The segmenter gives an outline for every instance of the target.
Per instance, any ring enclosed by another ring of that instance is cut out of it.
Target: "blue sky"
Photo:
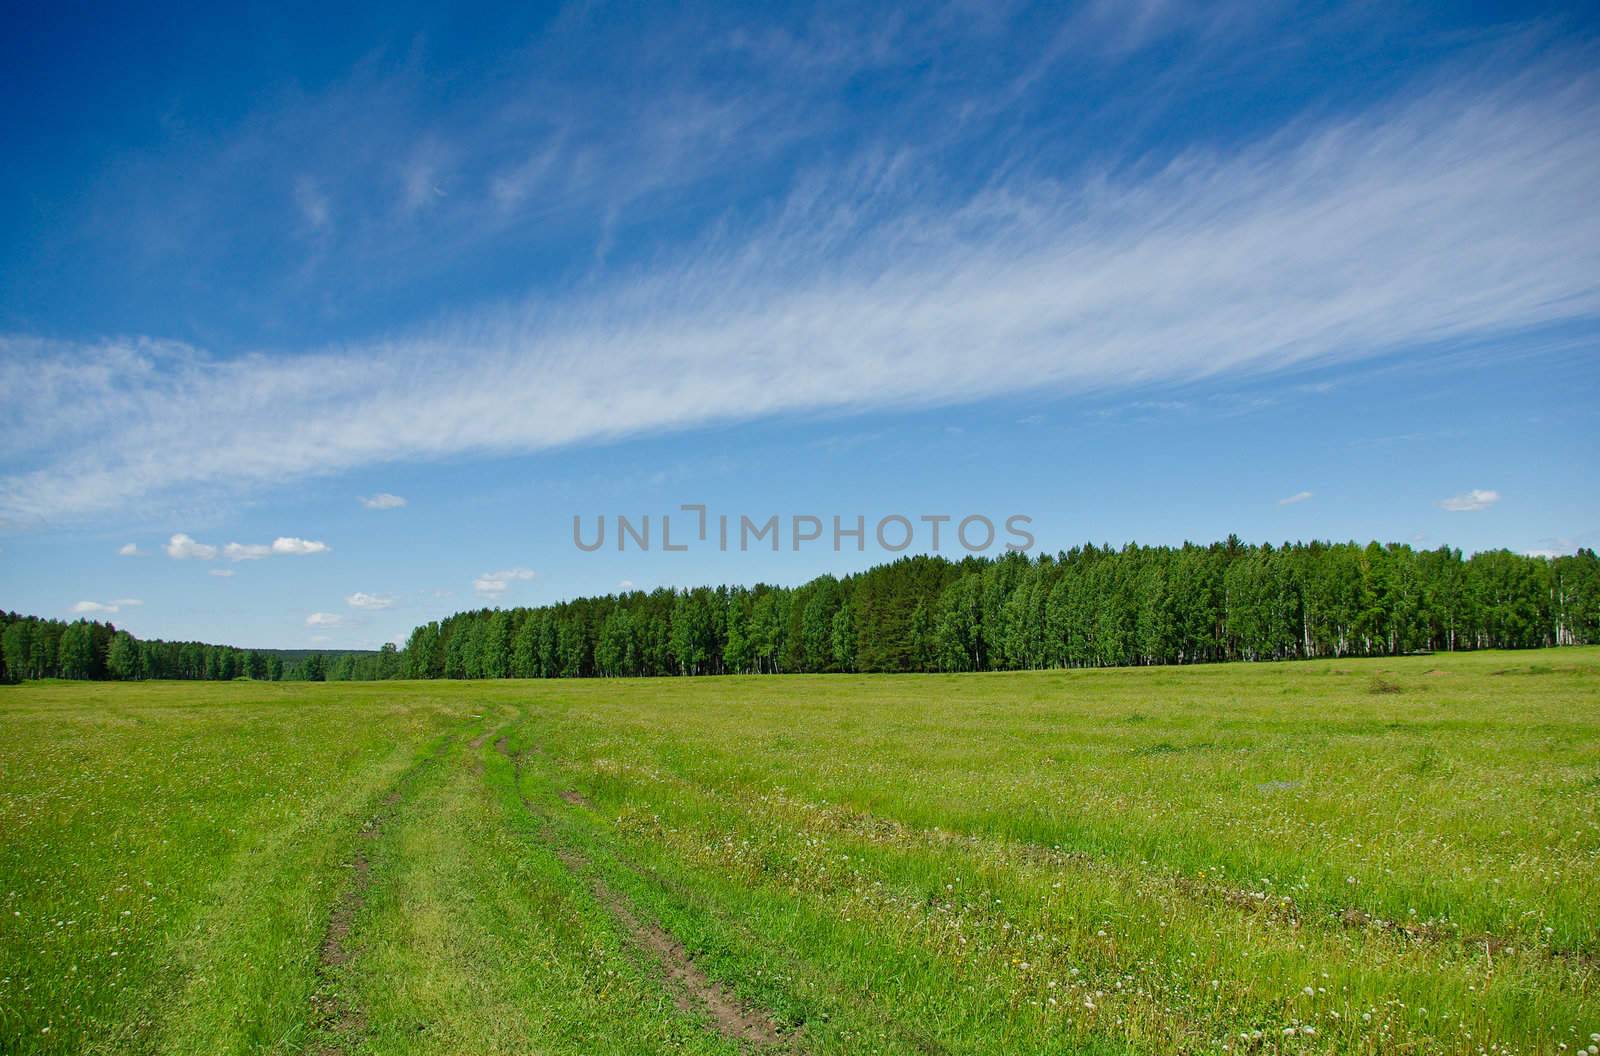
[[[373,646],[456,609],[697,582],[795,582],[880,561],[884,551],[578,552],[571,518],[669,513],[691,502],[734,516],[1028,515],[1040,549],[1101,542],[1333,537],[1553,552],[1600,544],[1594,407],[1600,404],[1600,45],[1592,6],[1093,3],[1036,7],[1001,3],[858,7],[417,9],[21,11],[0,49],[17,89],[0,106],[0,606],[55,617],[87,612],[143,634],[273,646]]]

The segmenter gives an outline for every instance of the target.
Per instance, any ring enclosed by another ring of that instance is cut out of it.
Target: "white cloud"
[[[164,550],[173,559],[188,559],[211,560],[216,557],[218,551],[215,546],[200,543],[183,532],[172,535]]]
[[[71,611],[75,614],[85,615],[92,614],[114,614],[127,607],[136,607],[142,605],[142,601],[138,599],[118,599],[113,601],[104,603],[90,600],[79,601],[73,605]]]
[[[374,510],[385,510],[403,507],[407,504],[407,500],[400,496],[385,492],[381,492],[370,496],[357,496],[358,500],[363,507]]]
[[[537,573],[527,568],[514,568],[500,571],[485,573],[473,581],[473,588],[481,594],[489,596],[495,596],[506,591],[512,582],[533,580]]]
[[[346,597],[346,603],[351,607],[368,610],[378,610],[390,608],[395,604],[395,599],[390,596],[370,594],[358,591]]]
[[[1481,511],[1500,501],[1501,497],[1496,490],[1474,489],[1468,492],[1456,495],[1439,501],[1437,505],[1446,511],[1457,512]]]
[[[118,554],[121,556],[135,557],[136,556],[145,556],[135,543],[129,542],[118,549]]]
[[[618,589],[625,592],[635,590],[635,585],[633,581],[624,579],[620,582]]]
[[[1554,73],[1498,81],[1485,77],[1350,118],[1301,120],[1241,148],[1105,169],[1065,183],[1017,164],[973,194],[904,175],[922,158],[915,152],[804,177],[761,225],[725,227],[641,272],[516,305],[444,318],[409,334],[293,355],[216,357],[157,339],[80,345],[35,338],[0,338],[0,448],[26,448],[38,457],[0,479],[0,518],[26,522],[121,509],[147,496],[221,484],[258,485],[401,459],[532,451],[632,434],[800,412],[942,405],[1032,389],[1070,393],[1225,375],[1252,375],[1491,338],[1600,314],[1600,212],[1591,205],[1600,170],[1600,95],[1592,78]],[[307,187],[301,205],[310,226],[331,224],[329,211]]]
[[[235,575],[235,570],[223,568],[215,568],[207,571],[209,575],[221,578],[229,578]]]
[[[322,612],[315,612],[306,617],[305,623],[307,627],[322,626],[333,626],[342,622],[342,617],[338,614]]]
[[[322,542],[308,540],[292,537],[278,537],[271,545],[271,553],[281,555],[307,555],[328,552],[331,548]]]
[[[270,544],[246,544],[231,542],[222,547],[201,543],[184,533],[173,534],[165,549],[170,558],[212,560],[220,554],[233,562],[264,559],[274,555],[307,555],[327,552],[331,549],[326,543],[291,537],[279,537]]]
[[[1277,501],[1280,506],[1297,504],[1307,501],[1313,497],[1313,493],[1308,490],[1303,490]]]

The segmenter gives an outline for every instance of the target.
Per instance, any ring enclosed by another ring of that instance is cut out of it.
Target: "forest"
[[[907,557],[840,578],[824,575],[800,586],[700,587],[580,598],[540,607],[467,611],[415,628],[404,649],[324,655],[137,639],[109,624],[0,615],[0,675],[5,678],[363,680],[394,678],[603,677],[801,672],[940,672],[1215,663],[1600,643],[1600,561],[1593,550],[1552,558],[1486,550],[1466,558],[1456,549],[1417,550],[1402,544],[1310,543],[1251,545],[1232,538],[1203,547],[1086,546],[1052,555],[979,558]]]
[[[375,680],[397,677],[404,672],[394,645],[378,651],[351,651],[331,654],[304,650],[260,650],[213,644],[139,639],[109,623],[85,620],[70,622],[0,612],[0,682],[53,678],[84,680],[230,680],[241,678],[269,681]]]
[[[1600,563],[1592,549],[1553,559],[1492,550],[1465,557],[1455,548],[1417,551],[1406,545],[1308,543],[1252,546],[1234,537],[1205,547],[1085,546],[1053,555],[948,560],[935,556],[911,556],[842,578],[823,576],[796,588],[770,586],[669,589],[573,600],[536,608],[475,610],[415,628],[403,653],[406,675],[416,678],[581,677],[800,672],[938,672],[1206,663],[1585,644],[1600,641]]]

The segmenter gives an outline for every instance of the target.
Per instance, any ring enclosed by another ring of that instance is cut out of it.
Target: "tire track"
[[[731,1040],[770,1050],[786,1045],[793,1052],[793,1039],[787,1038],[778,1023],[765,1011],[742,1002],[732,990],[707,976],[694,962],[686,947],[660,924],[640,917],[630,902],[597,877],[589,877],[590,892],[624,928],[634,946],[649,955],[661,969],[677,1007],[684,1013],[706,1017],[718,1033]],[[529,800],[522,790],[523,754],[511,751],[507,736],[501,736],[494,745],[497,751],[512,763],[516,793],[524,809],[533,817],[545,820],[545,812]],[[588,864],[583,857],[567,847],[556,847],[557,857],[577,876]],[[586,807],[592,806],[582,794],[570,789],[559,794],[570,805]]]
[[[377,810],[362,824],[350,864],[351,878],[335,901],[318,948],[317,985],[311,997],[311,1024],[324,1037],[311,1052],[319,1056],[346,1056],[346,1041],[366,1033],[367,1023],[364,1012],[336,991],[337,971],[352,959],[355,953],[351,939],[355,920],[364,905],[372,882],[370,861],[366,849],[381,836],[385,825],[402,801],[406,791],[449,745],[448,740],[437,749],[405,770],[381,800]]]

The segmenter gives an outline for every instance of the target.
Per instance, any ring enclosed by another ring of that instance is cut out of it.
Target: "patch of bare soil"
[[[688,1014],[704,1013],[711,1019],[717,1031],[726,1037],[763,1046],[776,1046],[784,1040],[778,1024],[760,1010],[745,1007],[732,991],[708,977],[695,964],[683,944],[656,923],[641,920],[626,901],[596,881],[594,887],[596,896],[626,928],[634,942],[658,962],[670,983],[676,1005]]]
[[[582,793],[575,790],[565,790],[560,793],[560,797],[566,802],[571,805],[586,807],[592,806],[591,802]]]
[[[370,884],[370,869],[365,853],[358,849],[351,864],[352,880],[335,905],[319,948],[318,976],[321,985],[312,997],[313,1020],[329,1031],[341,1037],[355,1036],[365,1031],[366,1021],[361,1013],[331,991],[332,970],[347,963],[352,955],[349,939],[355,917],[364,904],[365,894]],[[325,1044],[318,1051],[321,1056],[342,1056],[345,1050],[337,1044]],[[373,838],[377,832],[377,818],[362,829],[363,838]]]

